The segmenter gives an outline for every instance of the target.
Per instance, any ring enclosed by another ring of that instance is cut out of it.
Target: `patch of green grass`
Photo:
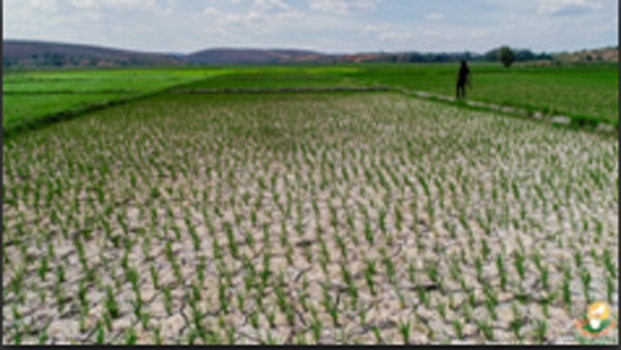
[[[595,120],[605,119],[618,126],[618,64],[606,64],[585,66],[535,67],[516,66],[506,69],[494,64],[471,64],[473,88],[466,91],[466,99],[470,100],[526,108],[524,109],[571,116],[579,123],[591,124]],[[360,76],[365,79],[389,86],[400,86],[413,91],[423,91],[451,96],[456,96],[455,79],[457,64],[399,64],[397,65],[379,65],[367,68]]]
[[[69,111],[85,107],[90,104],[101,103],[107,103],[115,99],[129,96],[122,94],[100,94],[78,95],[54,95],[50,94],[46,95],[41,94],[31,95],[3,95],[3,127],[12,126],[17,124],[27,119]]]
[[[230,71],[203,68],[190,70],[186,69],[164,68],[154,69],[85,70],[73,71],[35,71],[3,75],[3,129],[12,128],[36,121],[40,122],[43,117],[55,115],[63,112],[69,114],[82,114],[89,110],[88,106],[97,105],[107,105],[114,101],[134,98],[138,96],[162,90],[174,86],[198,80],[208,79],[219,74],[225,74]]]

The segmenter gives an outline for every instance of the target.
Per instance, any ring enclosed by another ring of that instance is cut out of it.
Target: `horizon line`
[[[39,39],[25,39],[3,38],[3,44],[8,41],[30,43],[52,44],[78,46],[84,46],[119,51],[127,51],[137,53],[147,54],[180,55],[187,56],[201,52],[212,50],[237,50],[241,51],[246,50],[269,51],[307,51],[326,56],[340,56],[370,54],[392,54],[411,53],[434,54],[458,54],[469,53],[475,55],[481,56],[490,51],[498,48],[502,46],[508,46],[515,50],[528,50],[538,53],[530,48],[513,47],[512,45],[500,44],[484,52],[479,52],[467,50],[457,51],[426,51],[413,49],[409,50],[389,51],[385,51],[382,49],[351,52],[331,53],[326,52],[315,49],[278,47],[264,48],[251,47],[223,46],[218,46],[200,49],[189,52],[172,51],[148,51],[140,49],[135,49],[115,47],[104,44],[85,43],[54,41]],[[612,48],[618,47],[618,45],[611,44],[611,45],[588,49],[583,48],[571,51],[567,50],[559,51],[542,51],[538,52],[551,54],[558,53],[581,52],[587,50],[594,50]]]

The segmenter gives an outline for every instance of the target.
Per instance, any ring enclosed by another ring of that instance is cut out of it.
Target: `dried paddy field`
[[[588,301],[601,300],[618,309],[618,144],[614,138],[422,101],[391,93],[336,93],[332,94],[244,95],[166,95],[112,108],[16,137],[3,145],[3,343],[377,343],[540,343],[575,342],[573,322],[585,312]]]

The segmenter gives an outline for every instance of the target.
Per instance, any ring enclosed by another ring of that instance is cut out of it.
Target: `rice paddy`
[[[87,344],[386,344],[546,344],[574,336],[573,323],[593,300],[605,301],[618,318],[618,143],[614,137],[560,129],[543,124],[423,101],[392,93],[201,95],[166,94],[111,108],[17,136],[3,144],[3,344]]]

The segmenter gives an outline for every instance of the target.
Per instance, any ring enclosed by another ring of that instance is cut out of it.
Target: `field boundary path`
[[[47,95],[68,94],[74,95],[77,94],[126,94],[137,93],[137,90],[129,89],[105,89],[103,90],[91,90],[75,91],[69,90],[33,91],[4,91],[3,95]]]
[[[231,93],[281,93],[294,92],[292,93],[307,92],[313,93],[316,92],[366,92],[389,91],[393,88],[386,86],[375,86],[371,87],[344,87],[322,88],[286,88],[264,89],[239,89],[235,88],[213,89],[181,89],[177,90],[171,89],[168,90],[169,93],[188,94],[208,94]]]
[[[526,109],[512,106],[504,106],[491,103],[467,100],[458,102],[455,97],[423,91],[414,91],[398,86],[383,86],[353,87],[344,86],[338,87],[310,88],[283,88],[261,89],[246,88],[200,89],[181,89],[169,88],[164,90],[165,93],[182,94],[224,94],[247,93],[309,93],[332,92],[376,92],[397,91],[407,95],[431,101],[442,102],[457,106],[466,106],[477,109],[496,112],[546,122],[553,124],[591,130],[604,134],[617,135],[617,128],[607,122],[588,120],[561,115],[547,115],[539,111],[530,111]],[[45,125],[72,118],[109,107],[115,106],[150,97],[163,91],[159,90],[129,98],[123,98],[103,103],[92,103],[78,109],[60,112],[42,117],[25,119],[19,125],[3,126],[3,138],[6,139],[22,131],[32,130]],[[92,93],[91,91],[50,91],[45,94],[85,94]],[[134,91],[127,89],[119,90],[105,90],[98,93],[129,93]],[[4,94],[37,94],[42,92],[6,92]]]
[[[592,124],[590,125],[582,120],[575,120],[568,116],[560,115],[547,115],[539,111],[531,112],[523,108],[508,106],[504,106],[491,103],[467,100],[462,101],[468,106],[480,109],[498,112],[546,122],[553,124],[569,126],[575,126],[581,128],[589,128],[601,133],[617,135],[618,130],[611,124],[604,122],[599,122],[596,126]],[[407,95],[413,95],[422,99],[440,101],[449,103],[455,105],[462,103],[454,97],[450,96],[422,91],[413,91],[400,87],[395,87],[395,89]]]

